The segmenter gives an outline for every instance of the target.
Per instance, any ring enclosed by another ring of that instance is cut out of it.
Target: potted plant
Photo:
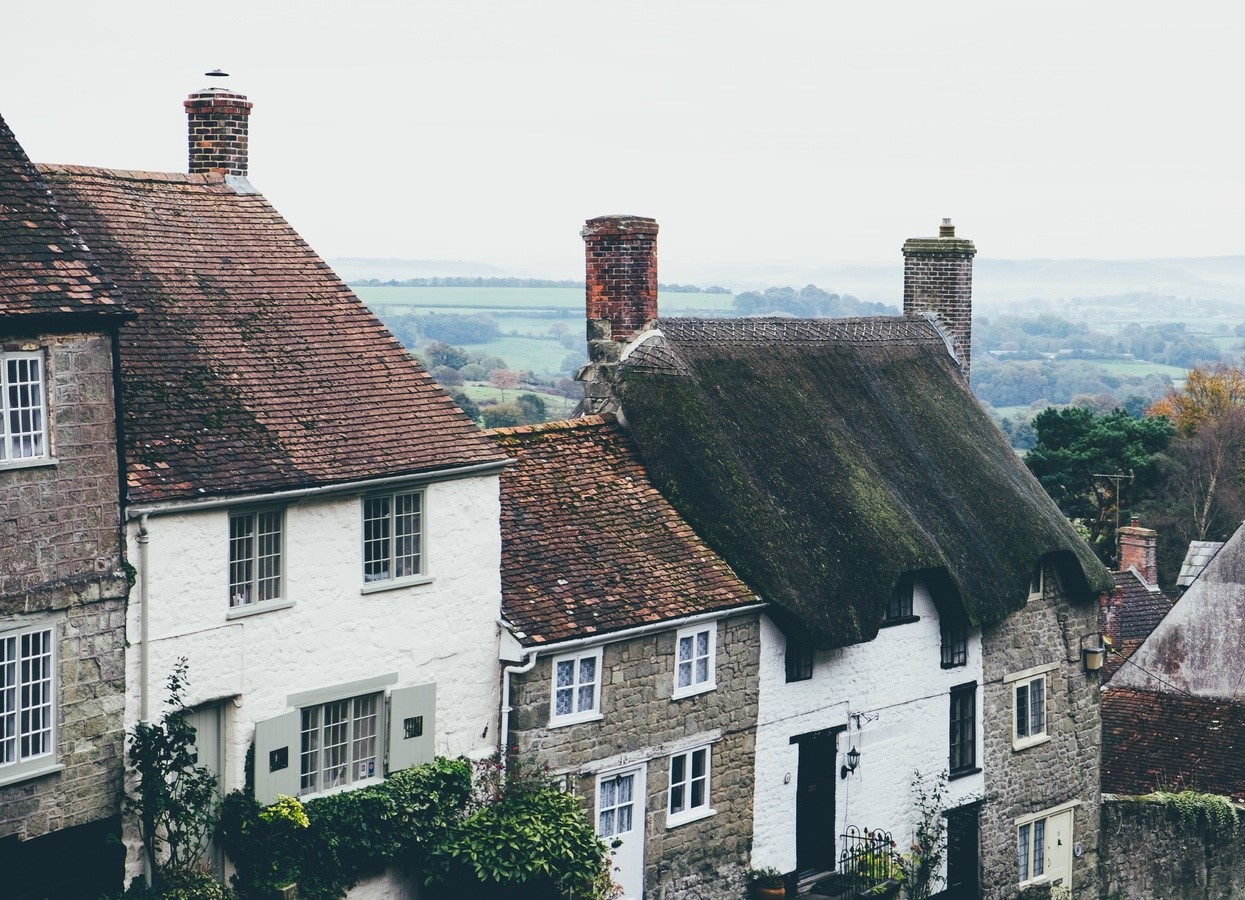
[[[783,874],[773,867],[764,867],[749,871],[752,888],[752,896],[758,900],[780,900],[786,896],[786,882]]]

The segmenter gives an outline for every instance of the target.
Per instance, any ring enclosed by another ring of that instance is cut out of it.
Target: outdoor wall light
[[[847,763],[841,767],[841,779],[846,779],[849,773],[854,772],[859,765],[860,753],[858,749],[853,746],[846,755]]]
[[[1106,650],[1102,634],[1097,632],[1086,635],[1081,638],[1081,647],[1084,669],[1088,672],[1093,672],[1102,669],[1105,660]]]

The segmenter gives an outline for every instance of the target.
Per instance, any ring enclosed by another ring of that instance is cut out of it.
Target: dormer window
[[[945,669],[954,667],[965,666],[967,662],[967,627],[963,622],[943,621],[941,631],[941,667]]]
[[[881,625],[884,627],[918,621],[919,617],[913,614],[914,579],[910,576],[902,576],[890,596]]]
[[[1031,580],[1029,590],[1029,598],[1039,597],[1043,594],[1044,586],[1044,570],[1040,561],[1034,565],[1031,575]]]

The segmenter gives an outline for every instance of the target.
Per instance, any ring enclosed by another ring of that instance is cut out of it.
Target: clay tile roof
[[[263,197],[244,181],[216,175],[161,174],[43,165],[41,171],[62,211],[85,238],[96,259],[139,315],[123,332],[121,349],[130,503],[268,491],[414,473],[502,459],[502,455]]]
[[[1160,789],[1190,789],[1229,796],[1239,802],[1245,802],[1245,770],[1240,761],[1245,758],[1245,703],[1129,689],[1111,688],[1103,692],[1102,705],[1103,740],[1102,761],[1102,790],[1119,794],[1144,794]]]
[[[1174,601],[1158,589],[1151,589],[1132,570],[1123,572],[1113,572],[1117,601],[1121,601],[1118,616],[1118,629],[1121,645],[1108,655],[1103,670],[1103,679],[1109,678],[1154,630],[1172,608]]]
[[[1026,603],[1033,566],[1042,557],[1055,564],[1071,596],[1083,601],[1112,586],[1109,576],[969,392],[941,334],[924,317],[877,317],[838,320],[779,318],[693,319],[661,318],[625,352],[618,368],[623,415],[651,478],[695,530],[771,607],[784,628],[800,630],[821,647],[832,648],[873,639],[894,587],[906,575],[918,572],[950,581],[947,597],[977,625],[996,623]]]
[[[0,316],[13,316],[81,314],[115,316],[125,313],[113,290],[92,260],[80,237],[73,231],[55,206],[48,188],[4,121],[0,117]]]
[[[564,422],[491,431],[502,450],[518,462],[502,474],[502,580],[504,617],[520,632],[520,640],[529,647],[751,604],[757,599],[718,556],[710,551],[651,484],[628,436],[619,427],[596,416]]]

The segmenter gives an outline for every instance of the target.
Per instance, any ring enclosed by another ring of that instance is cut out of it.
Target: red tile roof
[[[1115,584],[1116,599],[1121,601],[1118,614],[1119,645],[1108,655],[1103,668],[1103,679],[1109,678],[1144,641],[1172,608],[1174,601],[1161,591],[1149,589],[1133,571],[1119,572],[1112,573]]]
[[[114,315],[123,311],[117,299],[81,241],[54,206],[48,188],[4,121],[0,118],[0,316],[56,315],[85,313]]]
[[[123,333],[121,348],[130,503],[268,491],[427,471],[503,459],[502,455],[267,201],[242,180],[213,175],[158,174],[63,166],[40,166],[57,202],[138,317]]]
[[[1245,803],[1245,703],[1118,688],[1104,690],[1102,698],[1103,743],[1102,760],[1102,790],[1119,794],[1144,794],[1159,789],[1191,789],[1224,795]]]
[[[752,604],[755,595],[699,538],[651,484],[629,437],[619,427],[596,416],[571,421],[496,430],[491,433],[503,451],[518,461],[502,475],[502,564],[503,616],[521,632],[521,641],[528,647]]]

